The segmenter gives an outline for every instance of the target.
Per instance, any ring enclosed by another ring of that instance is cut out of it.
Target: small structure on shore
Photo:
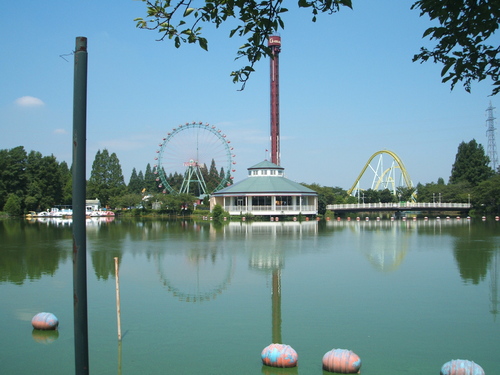
[[[249,168],[247,178],[212,194],[210,201],[211,211],[217,203],[231,215],[278,216],[296,216],[301,214],[306,216],[317,215],[318,211],[318,196],[315,191],[284,177],[284,168],[266,160]]]

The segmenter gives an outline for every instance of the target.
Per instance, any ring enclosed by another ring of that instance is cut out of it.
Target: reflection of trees
[[[90,252],[93,268],[97,279],[101,279],[108,280],[109,277],[114,278],[115,272],[115,267],[114,258],[117,257],[120,261],[123,250],[123,244],[124,232],[121,225],[116,225],[116,221],[97,220],[95,225],[90,225],[87,222],[87,251]]]
[[[0,248],[0,282],[9,282],[20,285],[27,279],[32,280],[39,279],[44,275],[53,275],[58,268],[59,263],[64,261],[72,256],[71,249],[72,251],[71,243],[72,235],[70,227],[58,228],[50,223],[44,223],[36,221],[31,223],[23,220],[0,220],[0,237],[2,241]]]
[[[461,278],[466,282],[470,282],[473,284],[478,284],[485,279],[488,271],[488,267],[491,262],[495,245],[491,238],[480,238],[475,235],[474,236],[466,237],[462,236],[457,238],[454,245],[454,254],[459,270]]]

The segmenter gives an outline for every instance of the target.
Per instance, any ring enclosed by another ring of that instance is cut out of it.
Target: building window
[[[290,196],[276,196],[276,205],[279,206],[288,206],[292,205],[292,197]]]
[[[271,197],[267,196],[255,196],[253,197],[252,198],[252,205],[255,206],[271,206]]]
[[[238,206],[245,206],[245,197],[241,196],[237,197],[235,197],[235,205]]]

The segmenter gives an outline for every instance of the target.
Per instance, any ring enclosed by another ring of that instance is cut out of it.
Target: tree
[[[143,188],[144,183],[144,179],[141,172],[139,176],[134,167],[129,181],[128,188],[128,192],[131,194],[140,194]]]
[[[9,194],[14,194],[21,199],[24,197],[27,183],[27,177],[26,173],[27,163],[27,154],[23,146],[19,146],[9,150],[0,150],[0,207],[3,207]]]
[[[289,10],[283,7],[283,0],[268,1],[242,0],[235,1],[217,0],[205,0],[204,5],[198,8],[192,8],[192,1],[150,0],[141,0],[147,4],[147,18],[135,18],[138,28],[158,31],[162,35],[159,40],[172,39],[177,49],[184,43],[192,43],[197,44],[203,49],[208,50],[208,42],[202,35],[202,28],[198,25],[203,22],[213,24],[218,28],[226,22],[234,25],[230,32],[229,37],[236,35],[247,38],[247,42],[242,45],[237,52],[237,59],[245,57],[250,64],[231,73],[234,83],[241,82],[243,88],[254,68],[255,63],[264,57],[271,56],[271,49],[266,45],[269,37],[285,27],[281,16]],[[341,6],[352,8],[351,0],[299,0],[297,5],[301,8],[310,8],[312,13],[312,20],[314,23],[319,13],[333,13],[339,11]]]
[[[101,153],[100,149],[96,154],[92,167],[91,175],[87,185],[87,198],[98,198],[104,206],[108,205],[111,197],[115,197],[123,194],[126,189],[121,167],[118,159],[115,153],[109,154],[108,150],[104,149]]]
[[[3,210],[12,216],[18,216],[22,215],[23,212],[22,207],[22,202],[20,198],[15,194],[9,194],[9,195],[5,204],[3,208]]]
[[[470,93],[472,81],[481,81],[488,77],[492,79],[494,87],[492,95],[497,94],[500,90],[500,46],[492,46],[487,43],[499,27],[500,11],[500,0],[420,0],[412,5],[412,9],[420,9],[421,15],[427,14],[431,20],[439,21],[439,26],[430,27],[422,35],[438,42],[432,50],[422,47],[420,53],[414,56],[414,61],[424,62],[430,60],[444,64],[441,73],[443,82],[451,81],[452,90],[459,81],[463,82],[466,91]]]
[[[496,175],[489,179],[478,184],[475,188],[472,195],[474,206],[480,207],[484,208],[485,213],[487,212],[498,215],[500,212],[500,175]]]
[[[24,199],[27,209],[35,211],[45,210],[55,205],[60,203],[63,198],[63,190],[66,182],[63,178],[61,172],[61,167],[53,155],[44,157],[40,152],[31,151],[27,158],[27,166],[26,170],[27,182],[26,194]]]
[[[272,56],[272,51],[267,45],[267,39],[285,26],[282,17],[289,9],[282,7],[284,0],[267,1],[245,0],[232,1],[220,0],[205,0],[200,7],[194,8],[191,1],[151,0],[141,0],[147,5],[147,18],[135,18],[138,28],[158,31],[161,35],[160,40],[172,39],[176,48],[187,42],[196,44],[208,51],[208,42],[202,35],[201,23],[212,23],[218,28],[225,23],[233,25],[228,37],[236,36],[248,38],[237,52],[237,59],[244,57],[248,60],[249,65],[231,73],[234,82],[242,82],[242,90],[254,69],[254,64],[262,58]],[[431,51],[423,47],[419,54],[415,55],[413,60],[423,62],[431,59],[444,65],[442,72],[443,82],[451,81],[453,87],[459,81],[463,81],[466,90],[470,91],[471,81],[480,81],[490,76],[494,83],[493,95],[498,93],[500,89],[499,72],[500,66],[500,48],[485,44],[498,28],[498,21],[500,17],[500,0],[418,0],[412,5],[412,9],[420,10],[420,16],[427,14],[431,20],[437,20],[440,26],[428,28],[422,36],[438,40],[437,46]],[[298,0],[298,7],[311,9],[313,23],[320,13],[332,14],[337,12],[343,7],[352,8],[352,0]]]
[[[474,139],[467,143],[463,142],[459,145],[454,164],[453,163],[449,184],[454,184],[460,182],[467,182],[472,186],[476,186],[481,182],[486,180],[494,175],[494,171],[489,166],[489,157],[485,154],[483,146],[479,144]]]
[[[156,181],[156,176],[153,171],[149,163],[148,163],[146,167],[145,173],[144,176],[144,184],[143,188],[146,188],[147,193],[155,193],[159,191],[158,187],[158,183]]]
[[[62,199],[61,204],[67,205],[71,205],[72,203],[72,170],[70,169],[65,161],[64,161],[60,163],[61,177],[64,185],[63,190],[63,195]]]

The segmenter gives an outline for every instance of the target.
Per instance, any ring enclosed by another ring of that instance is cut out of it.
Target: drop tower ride
[[[279,54],[281,50],[281,40],[280,36],[269,36],[268,45],[271,50],[270,73],[270,112],[271,142],[271,162],[279,166],[280,164],[280,133],[279,110]]]

